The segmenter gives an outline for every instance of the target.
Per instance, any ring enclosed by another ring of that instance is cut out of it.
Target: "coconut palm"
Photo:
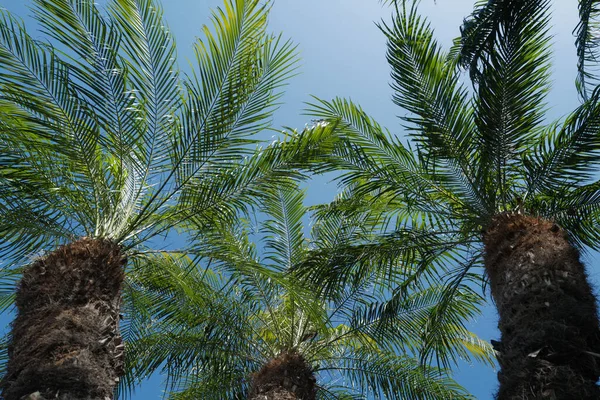
[[[341,258],[320,269],[305,269],[305,274],[316,281],[327,281],[330,288],[342,284],[363,269],[364,259],[402,260],[405,265],[415,265],[413,279],[449,280],[448,293],[454,293],[457,284],[482,267],[499,314],[500,341],[495,343],[500,366],[498,399],[599,399],[597,382],[600,375],[599,332],[596,302],[579,255],[583,248],[597,249],[600,237],[598,221],[600,184],[595,174],[600,158],[600,89],[590,90],[589,55],[596,49],[589,39],[595,11],[592,2],[580,2],[582,23],[579,27],[580,83],[583,103],[564,119],[551,123],[544,122],[545,96],[550,89],[549,1],[478,1],[473,14],[462,27],[462,37],[448,54],[434,40],[432,29],[413,4],[398,1],[392,23],[379,25],[388,39],[387,58],[392,68],[393,101],[404,109],[402,117],[411,139],[408,146],[370,119],[362,109],[346,100],[316,101],[308,112],[326,123],[335,121],[340,138],[346,142],[335,151],[338,167],[344,169],[340,182],[353,188],[354,197],[338,204],[338,209],[350,213],[369,207],[391,223],[381,236],[357,246],[349,244],[348,250],[354,257]],[[460,65],[467,65],[473,85],[472,91],[463,84]],[[380,262],[379,267],[392,273],[395,264]]]
[[[421,363],[417,355],[421,345],[421,335],[431,315],[437,313],[444,287],[432,285],[423,290],[410,292],[385,318],[374,317],[379,309],[391,308],[387,298],[388,293],[377,291],[371,281],[365,280],[330,291],[328,299],[319,297],[319,286],[303,287],[289,271],[308,260],[310,253],[322,247],[330,248],[337,242],[358,239],[368,234],[375,221],[368,211],[344,223],[340,214],[316,221],[309,241],[303,234],[307,211],[303,204],[304,193],[291,183],[266,192],[260,211],[260,223],[248,218],[235,226],[220,226],[209,232],[205,228],[197,237],[196,260],[180,259],[179,268],[141,268],[133,275],[130,295],[147,311],[136,322],[136,338],[131,355],[136,376],[142,377],[161,367],[168,378],[169,397],[175,399],[357,399],[361,398],[414,399],[468,398],[468,394],[439,368]],[[467,287],[463,287],[449,304],[445,322],[439,331],[446,344],[440,351],[465,358],[490,362],[491,347],[466,330],[460,321],[472,316],[480,297]],[[154,255],[153,260],[160,266],[164,255]],[[145,354],[163,354],[164,358],[149,357]],[[400,273],[390,279],[401,279]],[[315,258],[324,263],[327,258]]]
[[[33,0],[32,12],[41,29],[39,40],[31,36],[23,22],[4,10],[0,11],[0,227],[3,292],[1,304],[4,311],[15,301],[17,310],[8,351],[9,360],[2,384],[2,396],[7,400],[26,398],[111,398],[122,373],[123,342],[118,330],[122,285],[129,262],[143,263],[152,239],[171,232],[191,215],[205,223],[229,216],[269,182],[271,172],[285,176],[285,159],[265,150],[253,154],[253,135],[268,127],[282,86],[293,70],[296,57],[292,44],[266,31],[267,7],[254,0],[228,0],[212,14],[213,28],[203,27],[203,37],[195,43],[192,73],[182,75],[176,61],[176,47],[158,4],[150,0],[110,0],[102,11],[90,0]],[[10,288],[21,276],[16,295]]]

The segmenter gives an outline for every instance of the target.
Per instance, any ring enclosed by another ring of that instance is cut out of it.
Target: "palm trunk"
[[[261,368],[253,377],[252,387],[248,397],[249,400],[315,400],[316,396],[316,381],[312,369],[306,362],[302,355],[295,352],[283,352],[277,357],[273,359]]]
[[[598,357],[599,329],[596,301],[589,284],[577,250],[570,244],[564,231],[551,221],[520,215],[505,214],[496,216],[484,234],[485,254],[485,267],[490,281],[491,291],[498,310],[501,342],[495,345],[500,366],[498,400],[547,399],[600,399],[600,389],[595,385],[600,375],[600,361]]]
[[[3,399],[8,400],[33,399],[70,399],[101,400],[112,399],[114,390],[122,372],[123,345],[118,329],[120,297],[124,274],[123,267],[126,261],[118,246],[109,241],[85,238],[62,247],[39,259],[26,268],[16,294],[17,317],[13,322],[7,373],[1,384]]]

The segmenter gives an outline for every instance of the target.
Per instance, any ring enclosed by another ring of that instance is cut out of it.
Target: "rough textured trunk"
[[[262,367],[260,371],[254,374],[252,385],[248,398],[251,400],[315,400],[316,396],[316,381],[312,369],[306,362],[302,355],[294,352],[285,352]]]
[[[490,281],[491,291],[498,310],[501,342],[495,344],[501,369],[498,375],[500,386],[496,398],[500,400],[544,399],[577,400],[600,399],[600,392],[596,384],[600,374],[600,362],[598,344],[599,328],[596,301],[589,284],[577,250],[571,246],[564,231],[551,221],[520,215],[497,215],[484,233],[485,255],[485,265]]]
[[[62,247],[39,259],[26,268],[16,294],[17,315],[12,325],[12,340],[9,346],[9,360],[6,375],[1,383],[4,400],[37,399],[95,399],[112,399],[114,389],[122,372],[123,343],[118,330],[120,297],[124,274],[123,267],[126,261],[118,246],[108,241],[85,238]]]

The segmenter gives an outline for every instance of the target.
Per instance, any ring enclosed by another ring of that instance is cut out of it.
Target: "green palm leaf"
[[[598,55],[599,39],[597,34],[598,24],[598,18],[600,10],[596,1],[592,0],[580,0],[578,5],[580,21],[574,31],[576,38],[576,44],[578,59],[577,67],[578,73],[576,83],[580,96],[586,101],[590,93],[594,90],[597,85],[597,79],[594,74],[598,60]]]
[[[365,279],[356,284],[342,284],[323,297],[316,296],[318,287],[302,285],[290,268],[306,262],[317,268],[319,261],[309,255],[327,242],[331,247],[344,235],[355,235],[350,231],[369,231],[365,226],[328,219],[315,223],[313,239],[309,242],[302,234],[307,210],[302,204],[304,195],[291,180],[284,185],[273,187],[265,193],[257,211],[264,215],[257,226],[250,218],[238,220],[237,224],[213,225],[213,231],[200,230],[195,251],[204,264],[224,279],[215,281],[209,271],[194,265],[163,263],[161,267],[182,278],[160,280],[148,267],[135,276],[146,290],[138,292],[156,322],[134,326],[135,340],[132,361],[151,353],[152,363],[145,361],[135,366],[142,376],[161,368],[168,377],[168,385],[173,399],[208,398],[241,398],[248,389],[252,373],[283,351],[294,349],[304,355],[320,374],[328,375],[334,370],[334,378],[319,382],[319,398],[363,398],[368,395],[397,399],[412,393],[414,399],[445,398],[465,398],[467,394],[437,367],[425,367],[413,356],[421,349],[422,330],[418,327],[436,307],[440,297],[438,288],[435,295],[415,291],[384,318],[374,310],[373,302],[385,302],[385,292],[374,290],[372,280]],[[453,324],[457,321],[448,316],[436,325],[437,335],[445,337],[457,347],[469,342],[471,350],[490,357],[490,348]],[[455,315],[473,312],[472,298],[463,301],[455,298],[452,303],[462,305],[444,308],[443,314]],[[338,377],[346,383],[345,391],[335,385]],[[250,239],[254,237],[262,242],[263,251]],[[407,352],[406,356],[395,356],[396,352]],[[229,305],[221,311],[219,304]],[[440,354],[448,351],[440,346]],[[446,337],[451,331],[455,338]]]

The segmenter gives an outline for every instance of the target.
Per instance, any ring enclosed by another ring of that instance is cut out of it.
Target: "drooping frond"
[[[471,398],[465,390],[454,381],[444,375],[437,369],[421,365],[414,359],[410,357],[387,354],[379,354],[357,349],[354,353],[349,354],[325,363],[318,370],[324,372],[331,370],[341,370],[344,374],[344,382],[346,387],[355,388],[357,393],[365,392],[375,398],[388,399],[439,399],[452,398],[467,399]],[[365,399],[361,395],[359,399]]]
[[[2,112],[3,124],[10,123],[11,129],[2,131],[1,145],[7,150],[2,176],[3,207],[6,217],[2,219],[9,224],[1,230],[6,233],[6,242],[12,244],[4,249],[0,257],[7,260],[44,249],[51,239],[64,240],[75,234],[92,234],[99,204],[98,190],[105,185],[99,170],[97,148],[99,137],[87,105],[79,100],[74,85],[69,81],[67,68],[59,59],[55,50],[31,39],[22,23],[3,11],[0,20],[0,53],[3,63],[0,73],[0,91],[3,97]],[[45,156],[38,155],[43,149]]]
[[[449,369],[459,358],[467,360],[475,359],[493,366],[493,351],[490,345],[475,336],[466,329],[465,322],[477,316],[483,299],[462,283],[458,290],[450,291],[442,284],[435,284],[428,288],[410,287],[400,287],[394,291],[392,296],[382,301],[364,302],[352,312],[351,324],[357,331],[375,341],[391,348],[402,348],[406,353],[418,355],[425,365],[435,363]],[[455,296],[450,296],[450,292]]]
[[[462,67],[468,69],[473,81],[477,83],[480,76],[481,63],[490,56],[493,52],[498,40],[502,40],[505,34],[510,31],[506,29],[512,24],[518,24],[532,19],[543,8],[548,5],[545,0],[541,4],[536,0],[528,0],[516,2],[501,0],[479,0],[475,4],[473,13],[465,19],[461,28],[461,35],[458,47],[452,50],[458,52],[457,60]],[[520,22],[511,21],[516,15]]]
[[[600,91],[596,90],[587,100],[565,119],[562,124],[556,123],[548,126],[542,134],[532,151],[527,152],[523,158],[523,164],[525,171],[524,178],[527,183],[527,196],[535,195],[539,193],[549,194],[565,185],[574,186],[587,183],[594,177],[597,167],[600,148],[600,136],[599,132],[600,122]]]
[[[555,220],[557,224],[566,230],[572,244],[581,249],[589,248],[596,249],[599,247],[600,235],[600,230],[597,222],[600,215],[600,180],[592,183],[571,188],[561,188],[557,189],[551,194],[547,193],[535,199],[534,208],[540,210],[539,214],[549,219]]]
[[[350,284],[366,278],[376,270],[380,278],[388,280],[390,284],[409,279],[414,280],[418,278],[432,277],[436,275],[435,268],[436,261],[444,257],[446,252],[452,249],[457,243],[440,236],[444,236],[437,233],[408,229],[386,235],[382,237],[373,237],[360,243],[352,244],[342,243],[331,249],[325,248],[311,252],[304,264],[299,266],[298,272],[305,278],[313,282],[324,282],[319,288],[326,293],[339,285]],[[334,255],[329,254],[335,249]],[[320,264],[317,268],[313,264]]]

